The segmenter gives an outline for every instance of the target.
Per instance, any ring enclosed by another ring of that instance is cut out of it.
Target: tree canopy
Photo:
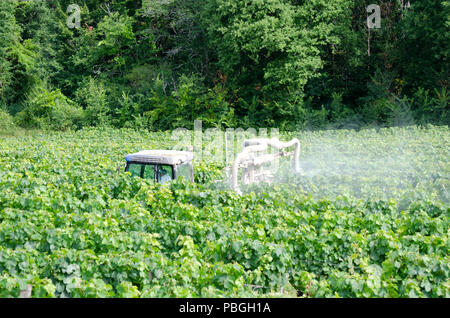
[[[2,0],[0,4],[0,108],[14,117],[16,124],[26,127],[65,129],[89,126],[133,127],[154,130],[165,130],[180,127],[191,128],[195,119],[203,119],[205,127],[254,126],[275,126],[285,129],[395,125],[435,123],[448,125],[449,31],[449,1],[433,0],[391,1],[341,0],[119,0],[102,1],[86,0],[42,0],[28,1]],[[380,29],[367,29],[367,5],[375,2],[380,6],[382,22]],[[80,28],[66,23],[72,12],[66,9],[75,2],[80,8]]]

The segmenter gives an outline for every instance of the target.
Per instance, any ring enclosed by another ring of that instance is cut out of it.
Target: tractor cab
[[[164,184],[182,176],[187,180],[193,182],[193,168],[192,164],[193,156],[193,152],[182,151],[160,150],[147,150],[127,155],[125,159],[126,161],[125,172],[130,172],[132,176],[136,176],[156,182]]]

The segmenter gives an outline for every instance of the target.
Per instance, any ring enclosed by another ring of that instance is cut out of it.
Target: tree
[[[411,94],[421,87],[426,89],[443,88],[448,89],[450,73],[449,74],[450,34],[450,6],[448,1],[436,0],[423,0],[419,1],[411,1],[411,8],[406,12],[405,16],[400,25],[402,32],[399,42],[397,58],[400,62],[400,70],[404,84],[405,93]]]
[[[14,54],[15,53],[20,40],[20,28],[16,22],[14,14],[16,5],[13,0],[0,1],[0,102],[6,104],[12,101],[11,94],[14,94],[13,89],[15,61],[16,62]]]
[[[255,95],[262,100],[270,100],[278,102],[278,108],[270,111],[267,116],[273,119],[286,119],[295,115],[295,109],[289,106],[291,102],[298,103],[302,99],[305,86],[308,80],[316,76],[323,65],[320,53],[320,47],[332,43],[338,43],[339,39],[334,35],[335,23],[343,13],[346,5],[344,1],[339,0],[335,1],[316,0],[310,1],[278,0],[261,1],[257,0],[210,0],[207,23],[210,31],[210,42],[212,47],[216,48],[217,56],[217,67],[227,78],[231,86],[240,91],[240,96],[247,100],[251,100]],[[248,109],[241,109],[241,116]]]

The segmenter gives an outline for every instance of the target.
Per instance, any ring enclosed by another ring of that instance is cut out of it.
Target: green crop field
[[[301,141],[301,174],[294,175],[278,171],[278,182],[244,187],[242,197],[226,187],[226,183],[216,181],[224,178],[223,167],[205,155],[202,162],[195,162],[195,184],[180,180],[163,186],[116,171],[126,154],[145,149],[168,149],[175,144],[170,133],[155,133],[110,129],[85,129],[75,132],[42,132],[13,136],[0,136],[0,297],[16,297],[28,285],[32,285],[32,297],[450,297],[449,263],[450,159],[450,132],[448,126],[417,127],[287,133],[280,136],[283,141],[296,137]]]

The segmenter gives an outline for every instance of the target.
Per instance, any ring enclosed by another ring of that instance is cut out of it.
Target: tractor
[[[193,182],[193,168],[192,164],[193,156],[193,152],[166,150],[145,150],[139,152],[127,155],[125,159],[126,163],[125,168],[125,172],[130,172],[132,176],[136,176],[154,181],[163,184],[171,181],[181,176],[185,177],[189,181]]]
[[[271,171],[266,169],[267,164],[281,157],[293,157],[292,166],[294,173],[300,172],[299,162],[300,144],[299,140],[295,138],[288,142],[282,142],[276,138],[268,139],[256,138],[244,140],[242,151],[236,156],[232,166],[227,166],[225,169],[231,188],[240,194],[239,176],[242,184],[251,184],[257,182],[269,182],[273,181],[274,177]],[[130,172],[132,176],[136,176],[164,184],[182,176],[193,183],[194,178],[193,171],[193,160],[194,156],[193,152],[185,151],[163,150],[145,150],[139,152],[127,155],[125,159],[126,163],[125,168],[125,172]],[[284,149],[294,147],[294,152],[286,152]],[[275,153],[267,153],[269,148],[275,149]],[[243,170],[239,174],[239,169]]]

